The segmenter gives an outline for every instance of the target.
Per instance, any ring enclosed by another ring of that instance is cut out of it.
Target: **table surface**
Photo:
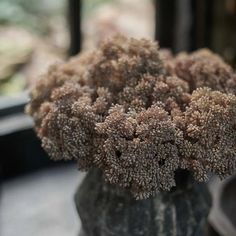
[[[80,224],[73,199],[76,189],[83,178],[85,173],[78,172],[75,165],[68,165],[61,167],[55,167],[35,173],[3,183],[1,188],[0,211],[0,236],[13,236],[17,235],[22,236],[47,236],[51,235],[62,236],[73,236],[78,235]]]

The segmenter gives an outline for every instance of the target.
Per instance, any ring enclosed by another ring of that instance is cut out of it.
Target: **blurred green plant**
[[[48,18],[54,16],[61,15],[65,13],[65,6],[66,0],[49,0],[51,1],[43,0],[0,0],[0,24],[5,25],[15,25],[22,26],[27,29],[39,34],[43,34],[47,33],[48,29]]]
[[[117,0],[86,0],[85,2],[84,0],[82,7],[83,7],[83,11],[82,12],[83,16],[85,16],[90,13],[99,6],[106,3],[115,3],[119,1]]]
[[[0,95],[14,95],[14,94],[24,90],[26,85],[26,80],[25,76],[21,73],[16,73],[6,81],[1,83],[0,86]]]
[[[26,82],[26,80],[24,76],[20,71],[21,66],[27,63],[29,60],[31,56],[33,50],[32,45],[31,43],[23,40],[18,42],[15,42],[9,41],[7,37],[4,39],[5,38],[0,38],[0,95],[11,94],[15,94],[13,93],[18,92],[24,89]]]

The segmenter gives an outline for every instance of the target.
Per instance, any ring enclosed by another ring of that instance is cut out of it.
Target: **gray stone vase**
[[[168,192],[160,192],[154,197],[144,200],[135,200],[129,192],[117,188],[103,181],[102,173],[98,170],[92,169],[87,174],[84,180],[76,192],[75,199],[76,206],[82,223],[82,229],[79,236],[201,236],[205,235],[205,226],[211,203],[211,198],[206,185],[197,183],[190,177],[189,173],[181,172],[176,174],[176,187]]]

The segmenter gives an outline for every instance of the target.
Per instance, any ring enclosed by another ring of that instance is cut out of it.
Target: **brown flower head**
[[[122,36],[117,36],[104,42],[95,52],[85,53],[63,64],[52,66],[44,77],[38,81],[31,93],[31,101],[27,107],[28,113],[34,118],[37,134],[41,138],[43,147],[54,160],[63,159],[75,159],[78,163],[79,169],[86,170],[92,167],[96,167],[102,169],[106,180],[111,183],[130,190],[137,199],[146,198],[160,190],[168,190],[175,185],[175,172],[179,169],[186,169],[192,172],[196,180],[207,181],[207,172],[212,172],[222,177],[232,174],[236,168],[236,120],[236,77],[231,68],[223,62],[221,58],[207,50],[201,50],[191,54],[182,54],[175,57],[165,51],[160,52],[157,44],[148,40],[129,39]]]

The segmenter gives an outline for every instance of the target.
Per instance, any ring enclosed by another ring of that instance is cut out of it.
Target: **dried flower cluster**
[[[27,111],[34,119],[37,132],[42,141],[42,146],[54,160],[63,159],[74,159],[78,161],[79,168],[85,170],[95,166],[103,170],[105,179],[109,182],[130,190],[137,199],[146,198],[160,190],[168,190],[175,185],[175,170],[182,169],[190,170],[197,181],[207,181],[207,172],[212,172],[222,177],[232,174],[236,168],[236,76],[230,67],[223,62],[219,57],[207,50],[202,50],[189,54],[180,54],[174,57],[168,52],[159,50],[157,43],[146,40],[128,39],[122,36],[118,36],[104,42],[97,51],[83,54],[64,64],[52,66],[48,72],[36,85],[31,94],[31,101],[27,107]]]

